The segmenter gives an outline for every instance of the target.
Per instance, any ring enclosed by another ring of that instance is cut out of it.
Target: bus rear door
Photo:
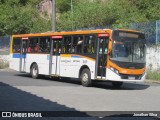
[[[98,41],[97,50],[96,65],[96,79],[105,79],[106,77],[106,72],[107,58],[108,46],[109,38],[109,34],[98,34]]]
[[[60,72],[60,56],[62,44],[61,45],[62,41],[62,36],[52,36],[51,39],[52,39],[51,44],[50,60],[49,67],[49,71],[51,76],[59,76]]]

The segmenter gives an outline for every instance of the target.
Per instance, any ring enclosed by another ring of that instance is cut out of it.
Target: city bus
[[[110,81],[114,87],[120,87],[125,82],[141,82],[145,80],[146,72],[146,43],[145,36],[142,32],[133,30],[118,29],[114,30],[110,29],[104,29],[100,30],[88,30],[61,32],[51,32],[32,34],[25,34],[13,35],[10,45],[10,68],[20,72],[30,73],[33,78],[36,79],[43,75],[51,77],[56,77],[60,78],[63,77],[76,78],[80,79],[82,85],[87,87],[92,85],[93,81]]]

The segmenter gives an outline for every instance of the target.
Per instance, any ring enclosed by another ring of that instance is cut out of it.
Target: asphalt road
[[[27,74],[21,74],[17,72],[8,72],[0,71],[0,111],[79,111],[83,112],[88,116],[95,116],[96,112],[93,111],[160,111],[160,84],[150,84],[144,83],[142,84],[126,83],[119,89],[114,89],[110,83],[102,82],[94,83],[93,87],[84,87],[80,85],[80,81],[73,79],[69,79],[63,78],[65,79],[56,80],[48,78],[43,77],[42,79],[33,79]],[[101,112],[97,113],[98,114]]]

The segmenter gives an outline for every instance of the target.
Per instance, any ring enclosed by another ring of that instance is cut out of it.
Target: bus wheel
[[[123,82],[119,82],[115,81],[117,82],[112,82],[113,87],[118,88],[120,88],[123,84]]]
[[[37,79],[39,76],[39,72],[37,64],[34,64],[31,69],[31,72],[32,78]]]
[[[84,69],[81,73],[80,77],[81,83],[83,86],[88,87],[92,85],[91,75],[89,69]]]

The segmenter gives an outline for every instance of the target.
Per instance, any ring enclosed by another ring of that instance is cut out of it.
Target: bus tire
[[[112,82],[112,86],[115,88],[120,88],[123,84],[123,82],[116,82],[118,81],[114,82],[116,81]]]
[[[39,70],[37,64],[33,64],[32,68],[31,69],[31,74],[32,78],[37,79],[38,79],[39,75]]]
[[[81,73],[80,78],[82,86],[89,87],[92,85],[91,74],[89,69],[83,69]]]

